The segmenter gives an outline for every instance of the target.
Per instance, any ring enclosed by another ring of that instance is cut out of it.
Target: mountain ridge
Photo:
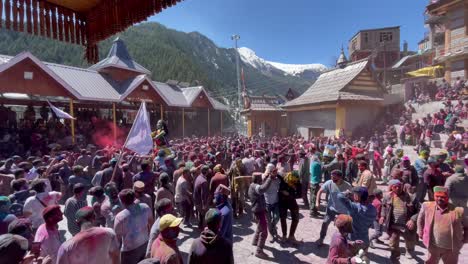
[[[235,49],[218,47],[213,41],[197,31],[187,33],[171,29],[156,22],[145,22],[132,27],[99,43],[99,54],[101,59],[106,57],[113,40],[118,36],[124,40],[133,59],[151,72],[151,78],[156,81],[176,80],[189,83],[191,85],[203,85],[214,98],[230,105],[235,104],[237,95],[236,53]],[[4,27],[0,29],[0,54],[15,56],[21,52],[27,50],[40,59],[48,62],[86,68],[90,66],[83,58],[84,48],[80,46],[18,32],[8,31]],[[313,78],[304,78],[287,74],[283,71],[272,66],[268,71],[263,71],[241,60],[245,78],[245,85],[250,94],[259,95],[268,94],[272,95],[279,94],[284,95],[290,87],[301,93],[307,89],[313,82]]]

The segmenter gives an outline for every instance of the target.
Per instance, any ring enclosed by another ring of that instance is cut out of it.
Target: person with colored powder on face
[[[156,240],[153,243],[151,250],[151,257],[159,260],[161,264],[183,264],[183,261],[181,253],[178,248],[177,244],[177,240],[180,230],[179,226],[183,219],[181,218],[177,218],[171,214],[167,214],[161,217],[159,227],[160,233]]]
[[[58,251],[56,264],[109,264],[130,263],[132,262],[120,262],[120,257],[119,242],[114,231],[110,228],[98,227],[94,226],[95,218],[94,211],[92,207],[87,206],[80,209],[76,214],[76,218],[81,230],[79,233],[72,238],[61,245]]]
[[[464,244],[468,242],[468,222],[464,214],[464,209],[461,207],[457,207],[450,203],[448,189],[441,186],[435,186],[433,189],[435,200],[423,203],[422,207],[417,220],[418,234],[421,239],[428,250],[428,255],[425,263],[430,264],[434,264],[439,263],[440,259],[446,264],[458,263],[460,251]]]
[[[60,247],[63,242],[61,237],[59,231],[58,223],[63,220],[63,215],[58,204],[46,207],[43,211],[43,216],[45,223],[40,226],[36,232],[34,242],[40,242],[41,244],[40,256],[51,256],[53,263],[56,263],[57,255],[58,251]]]
[[[362,241],[348,241],[347,237],[353,232],[353,219],[350,215],[341,214],[336,217],[335,221],[335,225],[338,230],[333,236],[331,240],[330,246],[327,259],[327,264],[353,264],[357,263],[356,260],[353,256],[353,252],[355,252],[362,246]]]
[[[386,193],[382,201],[382,214],[379,223],[383,225],[385,230],[389,235],[389,246],[391,251],[391,255],[390,257],[392,261],[397,261],[401,255],[399,246],[400,236],[404,236],[406,247],[406,257],[411,260],[414,256],[414,251],[417,240],[416,229],[416,222],[418,215],[408,194],[404,192],[402,183],[398,180],[391,180],[388,184],[391,192]]]
[[[155,209],[157,218],[153,224],[150,231],[148,243],[147,247],[146,256],[147,258],[151,256],[151,248],[154,241],[156,240],[160,233],[159,226],[161,217],[162,217],[167,214],[171,214],[172,213],[174,209],[173,204],[170,199],[164,198],[156,202]]]

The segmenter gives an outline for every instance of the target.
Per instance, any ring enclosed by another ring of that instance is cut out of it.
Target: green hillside
[[[188,82],[193,85],[201,84],[205,86],[215,98],[232,100],[236,97],[237,86],[234,49],[219,48],[208,38],[197,32],[186,33],[173,30],[157,23],[152,22],[140,24],[129,29],[119,35],[126,43],[129,51],[135,60],[152,72],[152,79],[165,82],[170,79]],[[29,51],[40,59],[45,61],[82,67],[89,66],[83,58],[84,48],[80,46],[68,44],[40,37],[0,29],[0,54],[15,55],[25,50]],[[247,89],[253,94],[284,94],[288,88],[293,88],[301,92],[311,85],[310,81],[291,76],[277,75],[272,74],[266,75],[251,66],[243,64]],[[103,41],[100,45],[100,58],[105,57],[115,36]]]

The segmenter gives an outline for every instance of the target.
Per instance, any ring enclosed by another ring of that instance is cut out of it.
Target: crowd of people
[[[468,180],[464,167],[448,161],[449,152],[430,153],[430,148],[418,148],[419,158],[413,161],[399,149],[394,150],[382,137],[376,135],[367,140],[349,141],[346,137],[314,138],[307,140],[298,136],[282,138],[207,137],[170,140],[171,156],[162,149],[153,156],[143,157],[111,147],[100,149],[92,147],[78,151],[61,150],[57,145],[47,155],[23,157],[15,155],[1,162],[0,167],[0,263],[167,263],[233,263],[233,221],[251,212],[257,226],[252,243],[257,257],[266,258],[265,247],[266,241],[297,246],[303,242],[296,239],[296,231],[300,220],[298,198],[310,211],[310,217],[319,219],[324,211],[320,235],[316,239],[317,246],[322,246],[330,223],[334,222],[337,229],[331,240],[327,263],[360,263],[377,244],[388,243],[391,259],[397,261],[401,254],[399,246],[400,235],[405,239],[407,258],[413,258],[416,241],[421,238],[429,252],[427,263],[436,263],[441,259],[446,263],[456,263],[461,248],[468,240],[468,224],[465,212],[468,200]],[[191,227],[196,224],[193,232],[200,235],[192,244],[187,259],[183,259],[176,242],[182,225]],[[67,230],[73,238],[65,241],[57,226],[66,217]],[[378,184],[387,184],[382,190]],[[288,215],[292,218],[288,227]],[[325,211],[322,202],[325,197]]]

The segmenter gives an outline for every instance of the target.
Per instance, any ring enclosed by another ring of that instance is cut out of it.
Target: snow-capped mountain
[[[320,64],[287,64],[269,61],[262,58],[258,57],[254,51],[246,47],[238,48],[241,60],[245,63],[250,65],[255,68],[259,70],[263,73],[267,75],[281,74],[285,75],[289,75],[303,78],[309,80],[315,80],[321,73],[327,69],[324,65]]]

